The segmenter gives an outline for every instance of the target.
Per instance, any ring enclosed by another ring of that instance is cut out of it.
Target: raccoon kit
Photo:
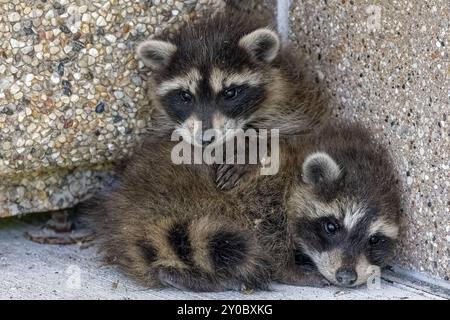
[[[398,236],[401,222],[400,194],[397,176],[387,150],[375,141],[369,131],[359,125],[342,122],[338,124],[325,126],[317,135],[312,136],[306,144],[303,152],[301,184],[294,178],[286,204],[289,223],[289,232],[293,239],[298,262],[306,261],[312,263],[323,276],[333,284],[344,286],[356,286],[365,283],[370,275],[375,271],[374,267],[383,267],[392,256],[395,242]]]
[[[233,129],[269,129],[276,128],[280,130],[280,134],[297,134],[307,132],[319,126],[328,114],[326,92],[308,75],[307,66],[299,57],[294,56],[289,48],[281,48],[278,35],[267,26],[268,22],[256,15],[239,14],[234,11],[227,11],[210,18],[204,18],[196,22],[186,24],[173,38],[167,39],[147,40],[138,46],[137,53],[140,58],[152,71],[151,87],[149,97],[155,107],[150,130],[155,134],[169,135],[175,130],[188,142],[200,146],[214,142],[219,143],[230,138],[233,134]],[[213,130],[217,134],[213,137],[204,135],[205,130]]]
[[[213,182],[213,167],[205,165],[174,165],[170,160],[171,143],[144,144],[123,174],[121,185],[109,195],[98,198],[91,215],[100,239],[102,250],[110,262],[116,264],[127,273],[150,287],[168,286],[197,291],[212,291],[232,289],[268,289],[271,281],[302,285],[320,285],[323,279],[340,286],[356,286],[365,282],[373,270],[370,266],[383,266],[390,257],[399,231],[400,207],[396,176],[386,151],[371,138],[370,134],[359,126],[342,123],[338,125],[327,125],[316,134],[297,139],[283,140],[280,146],[280,173],[273,176],[260,176],[257,172],[245,183],[227,192],[217,190]]]

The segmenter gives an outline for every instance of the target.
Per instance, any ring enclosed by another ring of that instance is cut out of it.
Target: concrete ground
[[[196,299],[345,299],[442,299],[442,295],[433,294],[433,291],[400,283],[382,280],[380,289],[344,289],[335,287],[323,288],[311,288],[280,285],[274,285],[273,291],[245,294],[233,292],[213,293],[198,293],[184,292],[173,289],[151,290],[141,287],[121,274],[114,268],[103,264],[98,257],[95,246],[85,247],[78,245],[61,246],[36,244],[28,240],[23,236],[24,232],[38,225],[15,220],[6,223],[0,221],[0,299]]]

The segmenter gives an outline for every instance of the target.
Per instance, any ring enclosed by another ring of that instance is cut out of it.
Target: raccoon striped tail
[[[240,290],[245,289],[268,289],[269,279],[268,265],[265,261],[264,254],[251,233],[229,221],[220,220],[216,217],[202,217],[188,221],[181,221],[174,219],[167,220],[157,226],[153,233],[151,242],[156,253],[155,260],[152,264],[155,271],[155,275],[163,285],[172,286],[183,290],[206,291]]]

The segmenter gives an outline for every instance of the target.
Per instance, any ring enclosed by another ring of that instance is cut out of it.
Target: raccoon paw
[[[258,165],[250,165],[228,164],[220,164],[216,172],[216,183],[218,188],[222,190],[230,190],[237,186],[242,184],[246,182],[252,175],[252,173]]]
[[[286,284],[298,286],[315,287],[324,288],[322,287],[327,287],[332,284],[318,272],[296,272],[294,273],[288,274],[284,276],[282,282]]]
[[[307,277],[310,278],[302,285],[305,286],[314,287],[323,288],[331,286],[331,284],[327,279],[320,275],[315,275],[317,276],[311,276]]]

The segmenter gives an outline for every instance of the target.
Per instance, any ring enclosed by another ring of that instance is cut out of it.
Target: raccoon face
[[[196,145],[219,144],[233,137],[236,131],[245,127],[251,116],[265,100],[272,75],[271,62],[277,57],[280,46],[279,38],[273,31],[263,28],[244,35],[237,39],[228,34],[211,35],[214,31],[197,32],[189,34],[190,39],[175,39],[173,43],[164,41],[151,40],[141,43],[137,49],[138,55],[146,65],[153,69],[156,95],[162,108],[174,124],[176,131],[187,141]]]
[[[399,233],[398,212],[391,212],[396,206],[366,194],[362,196],[340,192],[344,187],[344,177],[338,164],[326,153],[318,152],[307,157],[303,164],[302,183],[293,189],[288,200],[289,224],[297,249],[309,257],[322,275],[335,285],[350,287],[361,285],[366,282],[372,277],[380,274],[380,267],[384,266],[393,253],[394,245]],[[323,192],[333,195],[324,201]]]

